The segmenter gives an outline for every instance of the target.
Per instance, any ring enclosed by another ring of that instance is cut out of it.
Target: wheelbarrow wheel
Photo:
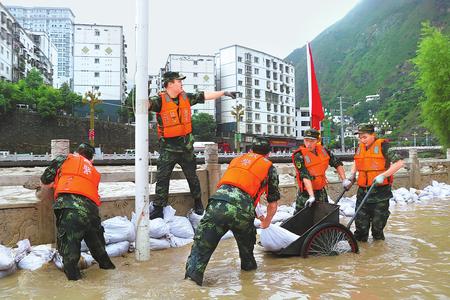
[[[332,256],[350,252],[357,253],[359,250],[357,242],[350,230],[341,224],[336,224],[326,223],[318,226],[311,231],[306,237],[302,246],[300,254],[305,258],[309,256]]]

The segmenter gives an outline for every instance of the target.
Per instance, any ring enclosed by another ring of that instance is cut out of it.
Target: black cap
[[[93,158],[95,152],[95,148],[89,144],[87,143],[81,143],[78,147],[76,151],[77,153],[90,160]]]
[[[176,72],[168,71],[170,72],[165,72],[163,75],[162,81],[165,83],[174,80],[183,80],[187,77],[182,74],[178,73],[180,72]]]
[[[260,137],[254,137],[252,143],[252,151],[258,154],[260,154],[264,155],[270,152],[270,142],[268,138],[262,136]]]
[[[363,133],[367,133],[371,134],[375,132],[374,125],[369,123],[362,123],[358,125],[358,129],[356,133],[355,134]]]
[[[317,139],[320,137],[320,132],[317,130],[313,128],[311,128],[306,130],[305,131],[304,136],[302,137],[306,138],[310,138]]]

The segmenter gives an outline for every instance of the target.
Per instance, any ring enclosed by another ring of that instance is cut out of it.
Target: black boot
[[[195,199],[194,202],[194,212],[199,215],[203,215],[204,211],[204,209],[201,199]]]
[[[99,267],[102,269],[115,269],[115,266],[112,262],[107,254],[106,254],[100,259],[99,263]]]
[[[163,218],[163,207],[161,206],[154,206],[154,210],[150,213],[150,219],[152,220],[158,218]]]
[[[67,264],[65,265],[64,266],[64,271],[68,280],[73,280],[75,281],[81,279],[81,274],[79,269],[77,265]]]
[[[192,272],[190,273],[186,272],[185,275],[185,279],[189,279],[195,282],[197,285],[202,286],[203,282],[203,276],[198,274],[199,273]]]

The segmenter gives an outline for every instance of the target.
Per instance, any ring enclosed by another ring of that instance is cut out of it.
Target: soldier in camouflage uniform
[[[296,211],[301,210],[306,205],[310,206],[313,202],[317,200],[321,202],[328,202],[328,197],[326,189],[324,187],[320,189],[313,189],[311,182],[316,178],[310,174],[305,164],[305,159],[301,151],[298,150],[293,153],[293,162],[296,169],[297,177],[297,184],[299,177],[302,181],[297,192],[296,205]],[[337,170],[339,178],[342,180],[342,184],[345,189],[349,181],[345,176],[345,173],[342,162],[327,149],[323,147],[329,157],[329,165]],[[316,147],[321,133],[315,129],[311,128],[306,130],[304,136],[304,142],[308,149],[310,148],[315,155],[318,155]]]
[[[53,205],[54,213],[56,217],[57,235],[57,247],[59,252],[63,258],[64,272],[69,280],[77,280],[81,278],[81,274],[78,265],[80,255],[81,241],[84,239],[92,255],[102,269],[114,269],[115,267],[111,261],[105,249],[104,229],[101,224],[98,207],[93,200],[81,194],[69,193],[59,193]],[[46,169],[41,177],[41,182],[42,188],[50,188],[60,175],[60,170],[68,158],[68,156],[57,156]],[[76,152],[87,159],[91,161],[94,153],[93,146],[83,143],[78,148]],[[55,190],[58,187],[54,186]]]
[[[237,187],[231,184],[222,184],[216,192],[210,197],[206,212],[199,225],[196,231],[191,252],[186,264],[186,269],[185,278],[189,278],[194,281],[199,285],[202,285],[204,272],[211,256],[216,248],[221,238],[228,230],[232,231],[237,242],[241,263],[241,269],[247,271],[256,269],[257,265],[253,253],[254,245],[256,241],[256,230],[254,225],[255,213],[254,202],[258,196],[253,197],[248,193]],[[267,215],[259,217],[261,220],[261,228],[267,228],[270,224],[271,220],[277,209],[277,202],[280,198],[278,174],[274,166],[270,162],[270,166],[260,186],[254,188],[259,189],[266,187],[268,205],[267,210]],[[256,138],[252,145],[252,152],[266,157],[270,150],[270,145],[268,140],[264,138]],[[228,176],[226,172],[221,181]],[[231,169],[228,167],[227,172]],[[242,157],[249,154],[244,154]]]
[[[390,214],[389,209],[389,199],[393,197],[391,189],[392,183],[392,175],[396,173],[404,164],[402,158],[394,152],[389,150],[389,143],[385,140],[376,138],[373,124],[362,123],[358,127],[358,134],[360,142],[355,157],[355,163],[352,168],[352,175],[358,171],[358,186],[356,208],[358,208],[362,200],[365,196],[372,183],[376,181],[377,185],[372,190],[368,198],[362,207],[355,219],[355,225],[356,229],[354,233],[356,240],[366,242],[368,238],[370,226],[372,227],[372,235],[374,240],[385,240],[383,230]],[[378,142],[381,146],[381,154],[378,158],[384,165],[379,171],[371,170],[358,170],[358,164],[357,160],[360,159],[360,152],[367,152],[371,151],[370,158],[366,158],[369,168],[374,168],[374,160],[378,159],[374,155],[377,154],[377,148]]]
[[[162,118],[163,98],[167,95],[178,106],[180,106],[179,95],[185,95],[189,103],[187,123],[191,122],[190,116],[191,112],[190,106],[200,103],[204,103],[205,100],[212,100],[224,96],[236,98],[236,93],[227,91],[204,92],[192,93],[184,93],[183,89],[182,82],[186,77],[176,72],[167,72],[163,74],[163,82],[165,90],[160,95],[149,98],[149,110],[157,113],[157,118],[159,137],[160,156],[157,163],[156,187],[155,191],[156,197],[154,201],[154,209],[150,215],[150,219],[163,217],[163,207],[167,205],[169,189],[170,177],[174,167],[177,163],[181,166],[189,185],[192,196],[194,200],[194,209],[195,213],[202,215],[204,211],[201,196],[200,184],[196,172],[196,162],[193,147],[194,139],[190,129],[183,134],[169,137],[165,137],[170,129],[164,126]],[[175,114],[181,119],[180,107]]]

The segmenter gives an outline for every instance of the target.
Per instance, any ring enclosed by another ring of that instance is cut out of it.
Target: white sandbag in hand
[[[192,239],[194,236],[194,231],[191,224],[188,219],[189,218],[178,216],[174,216],[168,224],[169,225],[170,233],[176,236],[177,237],[188,239]]]
[[[275,252],[287,247],[289,245],[299,238],[299,236],[279,226],[275,226],[271,224],[270,226],[266,228],[261,230],[260,239],[262,245],[266,251],[271,251]]]
[[[188,218],[194,230],[194,232],[197,228],[202,218],[204,217],[205,213],[204,213],[201,215],[196,214],[192,209],[188,215]]]
[[[169,225],[161,218],[156,218],[152,220],[150,220],[149,229],[149,237],[157,239],[165,236],[169,234],[170,232]]]
[[[106,220],[102,222],[102,227],[103,225],[105,231],[104,234],[105,240],[107,244],[120,242],[124,241],[128,241],[130,242],[135,241],[135,229],[133,223],[126,218],[128,217],[121,216],[117,216]]]

